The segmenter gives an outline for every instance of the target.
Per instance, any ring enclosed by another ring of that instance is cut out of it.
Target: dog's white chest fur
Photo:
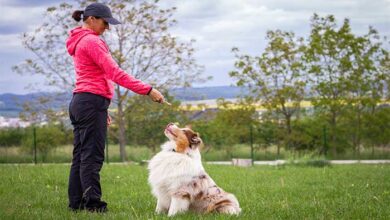
[[[155,196],[158,196],[158,191],[164,191],[167,193],[173,193],[172,190],[190,181],[191,181],[192,177],[200,175],[205,172],[201,162],[201,158],[200,153],[198,149],[187,152],[187,154],[178,153],[173,151],[174,150],[175,142],[169,141],[162,145],[162,151],[157,154],[150,160],[148,168],[149,170],[149,183],[153,186],[157,187],[157,189],[152,191]]]
[[[201,161],[201,156],[198,148],[187,148],[184,153],[175,152],[175,142],[169,141],[161,146],[162,150],[151,159],[148,166],[149,172],[149,176],[148,181],[152,188],[152,193],[157,199],[156,213],[168,212],[169,216],[192,209],[194,211],[204,213],[214,211],[230,214],[237,214],[241,211],[237,199],[231,194],[225,192],[217,186],[213,180],[208,176],[203,167]]]

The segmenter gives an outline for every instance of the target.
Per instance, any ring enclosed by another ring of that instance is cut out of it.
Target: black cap
[[[118,20],[112,17],[112,15],[111,11],[109,7],[101,3],[92,3],[85,8],[83,17],[87,17],[90,16],[99,17],[103,19],[110,24],[114,25],[118,24],[122,24]]]

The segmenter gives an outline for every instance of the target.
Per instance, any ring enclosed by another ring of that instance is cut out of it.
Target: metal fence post
[[[323,144],[324,154],[326,157],[328,148],[327,143],[327,135],[326,131],[327,133],[326,125],[324,125],[323,128]]]
[[[253,141],[253,127],[251,123],[250,128],[250,140],[251,150],[251,154],[252,166],[254,163],[254,156]]]
[[[34,163],[37,164],[37,151],[36,146],[37,148],[36,143],[36,128],[37,127],[33,126],[33,139],[34,155]]]

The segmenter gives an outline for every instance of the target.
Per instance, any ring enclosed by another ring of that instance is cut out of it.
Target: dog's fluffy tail
[[[238,202],[236,198],[230,194],[228,197],[232,197],[234,198],[230,198],[219,201],[217,203],[210,205],[207,209],[206,213],[215,212],[224,214],[237,215],[241,212],[241,208],[239,208],[239,206]]]

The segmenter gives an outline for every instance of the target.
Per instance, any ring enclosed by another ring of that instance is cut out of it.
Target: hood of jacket
[[[80,27],[76,27],[69,32],[69,36],[67,40],[66,41],[66,47],[68,52],[72,57],[75,53],[75,51],[77,46],[81,39],[82,39],[86,36],[91,34],[93,35],[97,35],[95,32],[89,29],[84,28]]]

